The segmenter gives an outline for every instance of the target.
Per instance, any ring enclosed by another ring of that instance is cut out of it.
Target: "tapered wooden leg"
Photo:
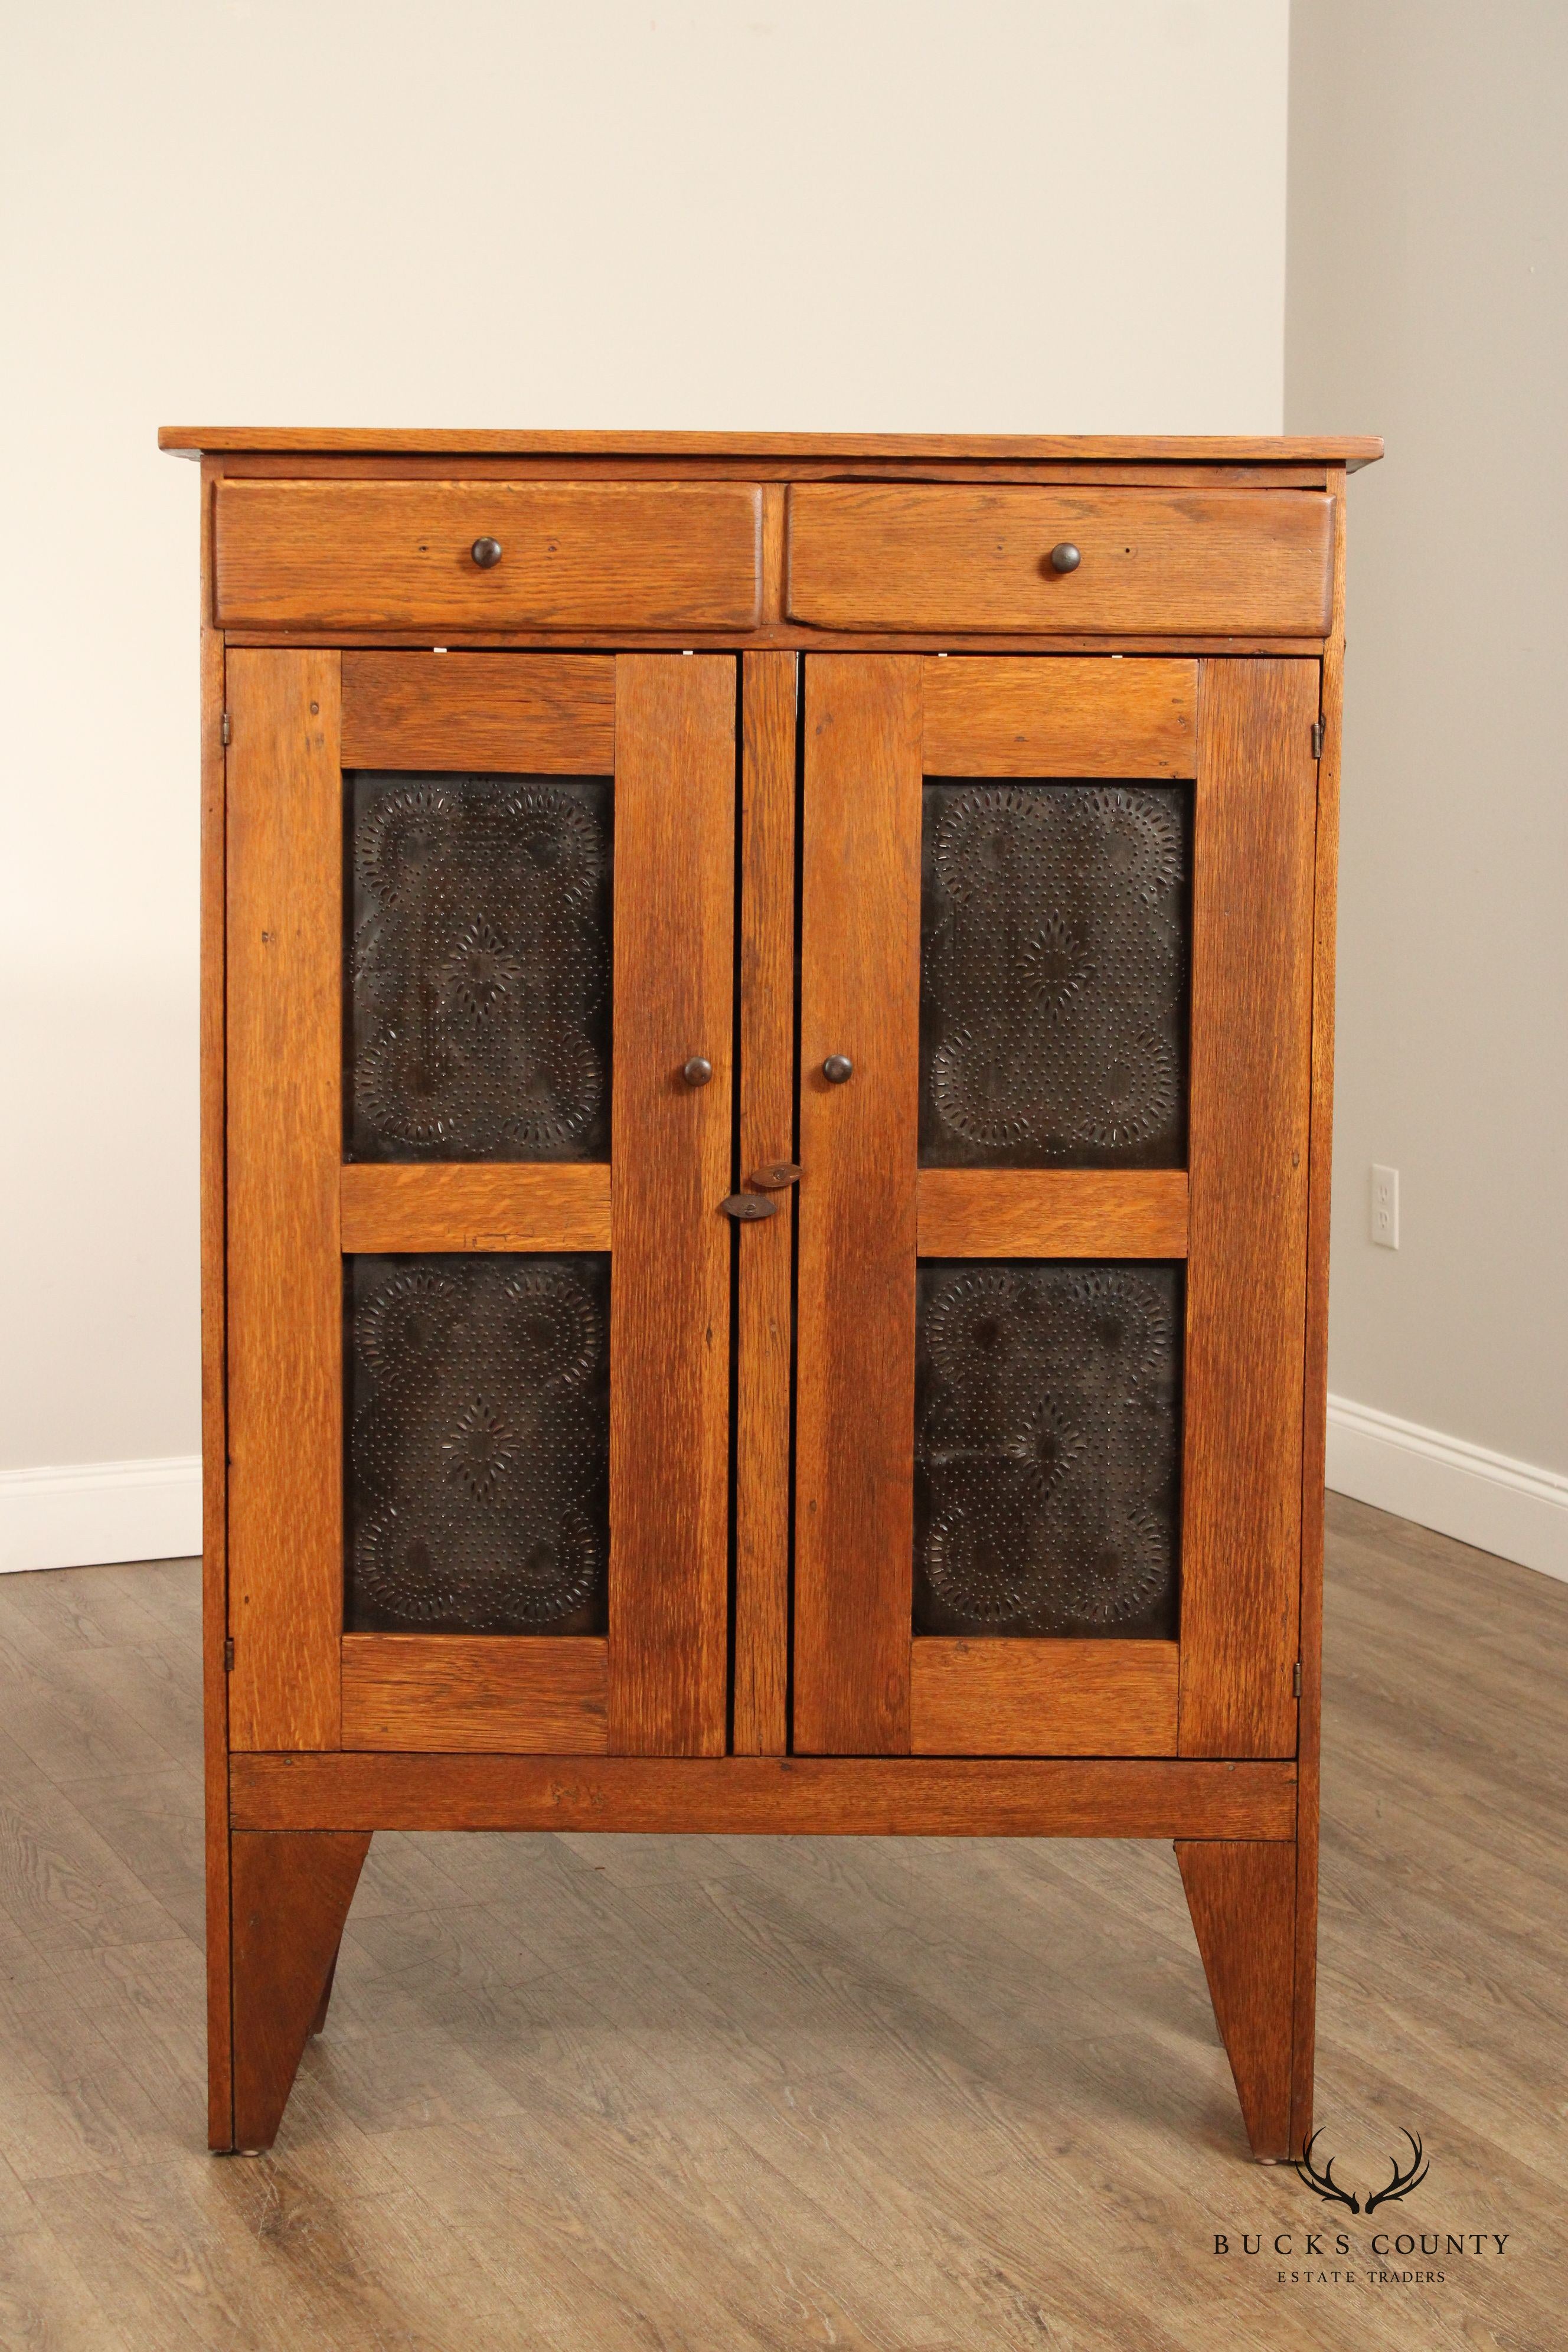
[[[329,1967],[325,1983],[309,2030],[309,2038],[316,2038],[323,2032],[327,2019],[335,1976],[335,1971],[341,1946],[341,1941]]]
[[[268,2148],[275,2137],[305,2043],[324,2020],[327,1997],[347,1913],[371,1839],[368,1832],[236,1832],[231,1837],[232,1910],[233,2147],[247,2151]]]
[[[1297,1850],[1294,1842],[1234,1841],[1177,1841],[1175,1849],[1221,2039],[1229,2060],[1252,2151],[1259,2160],[1283,2160],[1289,2153],[1295,2019]]]

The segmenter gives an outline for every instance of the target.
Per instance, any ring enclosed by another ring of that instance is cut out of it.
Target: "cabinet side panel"
[[[906,1753],[910,1745],[921,793],[921,663],[912,656],[822,656],[806,660],[802,961],[795,1745],[801,1752]],[[829,1085],[822,1064],[835,1055],[854,1064],[848,1083]]]
[[[342,913],[339,656],[330,652],[245,651],[229,656],[227,987],[228,1096],[229,1627],[236,1646],[229,1696],[234,1748],[306,1749],[336,1747],[339,1739],[342,1571],[342,1280],[339,1232]]]
[[[1310,735],[1318,712],[1319,665],[1305,660],[1205,662],[1201,672],[1194,872],[1190,1169],[1181,1643],[1181,1753],[1190,1756],[1279,1757],[1295,1753],[1300,1536],[1316,770]]]
[[[736,666],[732,658],[661,655],[617,658],[616,732],[610,1470],[609,1743],[613,1753],[681,1756],[722,1754],[726,1741],[728,1452],[731,1225],[719,1208],[731,1188]],[[682,1064],[696,1055],[712,1063],[711,1083],[693,1088],[682,1082]]]
[[[788,1186],[774,1190],[775,1215],[739,1229],[738,1261],[735,1604],[733,1742],[737,1753],[783,1754],[787,1745],[791,1323],[794,1192]],[[796,656],[764,652],[743,656],[739,1168],[743,1187],[754,1170],[792,1160],[794,1106],[794,977]]]
[[[203,1481],[203,1662],[209,2145],[228,2147],[233,2137],[231,1945],[228,1761],[228,1679],[224,1660],[227,1623],[227,1455],[226,1323],[225,1041],[225,760],[221,726],[225,703],[225,650],[222,634],[209,625],[212,514],[216,469],[208,462],[203,467],[200,664],[201,916],[200,1103],[201,1358]]]
[[[1333,625],[1322,664],[1320,698],[1324,746],[1319,763],[1315,865],[1312,1074],[1303,1440],[1300,1640],[1302,1689],[1299,1715],[1295,2005],[1290,2147],[1299,2151],[1311,2132],[1314,2086],[1321,1669],[1321,1615],[1324,1528],[1329,1275],[1334,1045],[1334,1002],[1345,586],[1345,473],[1331,468],[1329,486],[1336,508]]]

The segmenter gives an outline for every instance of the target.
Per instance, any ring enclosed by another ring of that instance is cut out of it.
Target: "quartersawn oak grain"
[[[468,1751],[493,1753],[604,1754],[607,1744],[607,1644],[602,1638],[584,1637],[372,1634],[345,1634],[342,1643],[342,1742],[344,1749]]]
[[[345,766],[423,771],[610,774],[614,764],[614,658],[607,655],[538,653],[525,657],[491,654],[349,650],[342,656],[342,754]]]
[[[1081,490],[856,483],[796,485],[790,488],[787,614],[815,626],[975,631],[1016,629],[1130,633],[1160,629],[1322,635],[1329,625],[1331,586],[1332,502],[1315,492]],[[1048,561],[1053,546],[1065,541],[1079,548],[1079,568],[1058,573]]]
[[[226,663],[231,735],[227,770],[227,1255],[229,1477],[230,1738],[232,1748],[329,1748],[338,1741],[342,1559],[342,1273],[339,1243],[342,1023],[342,805],[337,656],[329,652],[231,653]]]
[[[1178,1258],[1187,1255],[1188,1178],[1185,1171],[921,1169],[917,1179],[917,1247],[921,1257],[1099,1257]]]
[[[1256,1838],[1289,1841],[1294,1822],[1295,1767],[1288,1763],[1188,1762],[1177,1759],[1002,1759],[839,1757],[668,1759],[336,1754],[329,1756],[247,1756],[234,1759],[235,1828],[288,1828],[308,1822],[336,1828],[539,1830],[751,1834]]]
[[[721,1754],[727,1738],[730,1224],[719,1208],[731,1188],[736,662],[727,656],[617,656],[612,1112],[614,1144],[610,1401],[609,1727],[613,1752],[680,1756]],[[694,1055],[712,1064],[711,1083],[692,1089],[680,1074]]]
[[[797,1753],[900,1753],[908,1750],[911,1587],[921,784],[921,662],[912,656],[807,656],[801,946],[801,1058],[794,1727]],[[848,1084],[830,1085],[821,1072],[827,1055],[847,1055],[855,1068]]]
[[[754,625],[759,610],[761,491],[752,484],[411,482],[223,482],[216,492],[216,617],[225,627],[285,625],[326,628],[579,626],[742,628]],[[503,555],[490,570],[473,562],[471,546],[486,536],[500,542]]]
[[[1174,1641],[921,1638],[911,1644],[910,1750],[914,1755],[1005,1756],[1173,1756],[1176,1749],[1178,1646]]]
[[[605,1251],[612,1247],[611,1168],[608,1162],[546,1163],[493,1162],[345,1164],[340,1177],[342,1249],[348,1253]]]
[[[931,656],[924,664],[924,771],[940,776],[1189,777],[1194,772],[1196,744],[1196,664],[1190,659],[1099,658],[1047,655],[1026,657]]]
[[[1298,1656],[1316,777],[1310,732],[1319,709],[1319,667],[1314,662],[1206,662],[1200,682],[1200,754],[1194,829],[1189,1227],[1184,1412],[1181,1746],[1183,1755],[1290,1755],[1297,1749],[1293,1670]]]
[[[795,1195],[786,1188],[774,1192],[775,1215],[739,1230],[737,1254],[735,1537],[732,1745],[738,1753],[781,1754],[788,1746],[791,1356]],[[797,658],[793,654],[760,653],[743,656],[740,946],[740,1170],[743,1188],[753,1170],[792,1160],[794,1113],[795,827]]]

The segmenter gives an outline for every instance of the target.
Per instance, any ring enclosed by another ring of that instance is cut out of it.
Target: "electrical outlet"
[[[1399,1247],[1399,1176],[1397,1169],[1373,1164],[1371,1172],[1370,1237],[1374,1244],[1393,1249]]]

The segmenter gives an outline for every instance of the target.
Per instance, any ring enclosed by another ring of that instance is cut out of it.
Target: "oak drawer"
[[[237,481],[219,483],[216,516],[216,619],[224,626],[337,629],[747,628],[757,621],[762,493],[753,484]],[[474,543],[499,541],[500,559],[484,569],[473,559]]]
[[[825,628],[963,631],[1323,635],[1331,623],[1333,501],[1323,492],[1172,492],[866,484],[792,487],[789,498],[787,612],[795,622]],[[1055,571],[1050,551],[1065,543],[1080,551],[1077,569]]]

